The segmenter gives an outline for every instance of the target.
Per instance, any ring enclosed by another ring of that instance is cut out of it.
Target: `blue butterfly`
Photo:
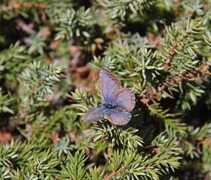
[[[119,81],[115,75],[114,75],[109,71],[105,69],[101,69],[99,73],[99,87],[101,95],[102,100],[102,104],[100,106],[89,111],[84,115],[83,120],[86,122],[95,122],[102,119],[106,119],[110,121],[112,123],[116,125],[123,125],[127,124],[130,120],[132,116],[131,112],[133,109],[135,105],[135,97],[134,93],[129,89],[127,88],[123,88],[122,89],[120,79]]]

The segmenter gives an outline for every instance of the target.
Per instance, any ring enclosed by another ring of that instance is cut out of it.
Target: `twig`
[[[109,180],[114,176],[115,176],[125,169],[126,167],[127,166],[123,166],[116,171],[111,173],[104,178],[104,180]]]

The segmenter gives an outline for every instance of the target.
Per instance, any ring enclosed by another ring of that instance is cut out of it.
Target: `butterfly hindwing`
[[[105,118],[109,120],[112,123],[116,125],[123,125],[127,124],[130,120],[132,116],[131,113],[124,111],[120,112],[122,111],[118,111],[114,109],[111,109],[107,110],[107,111],[105,115]]]
[[[95,108],[89,111],[83,116],[83,120],[86,122],[95,122],[99,120],[104,119],[104,114],[101,109],[102,108],[99,107]]]
[[[101,69],[99,75],[99,84],[102,98],[103,102],[108,102],[112,100],[114,95],[117,90],[121,88],[121,83],[117,78],[117,77],[112,74],[112,73],[105,69]]]
[[[123,108],[130,112],[131,112],[135,105],[135,95],[130,89],[126,88],[122,88],[122,89],[117,90],[114,96],[113,104],[116,106],[122,107]]]

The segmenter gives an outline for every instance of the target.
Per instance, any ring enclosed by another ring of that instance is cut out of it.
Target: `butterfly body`
[[[103,101],[101,105],[100,106],[89,111],[85,114],[84,118],[83,118],[85,122],[95,122],[102,119],[107,119],[111,122],[116,125],[124,125],[128,123],[132,116],[130,112],[131,112],[135,105],[135,96],[133,92],[130,89],[126,88],[122,88],[120,82],[115,75],[114,75],[109,71],[105,69],[101,69],[99,75],[101,96]]]
[[[101,105],[101,107],[107,109],[112,109],[116,107],[111,103],[105,103]]]
[[[113,102],[109,103],[104,103],[99,106],[99,108],[100,106],[103,112],[104,110],[106,113],[109,109],[113,109],[119,111],[120,112],[127,111],[127,110],[121,107],[115,105],[115,103],[111,103]]]

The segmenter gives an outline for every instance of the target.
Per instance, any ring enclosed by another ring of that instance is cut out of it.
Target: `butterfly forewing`
[[[113,102],[115,106],[118,106],[123,108],[130,112],[131,111],[132,111],[135,105],[135,97],[134,93],[129,89],[127,88],[123,88],[118,90],[117,90],[115,94],[114,93],[114,98]]]
[[[112,73],[105,69],[101,69],[99,75],[99,84],[102,98],[103,102],[107,102],[112,101],[114,94],[117,90],[121,88],[121,84],[120,82]]]
[[[96,122],[96,121],[104,119],[104,114],[101,109],[102,108],[99,107],[95,108],[89,111],[83,116],[83,120],[86,122]]]
[[[127,124],[130,120],[132,115],[131,114],[131,113],[125,111],[121,112],[113,109],[109,109],[106,113],[105,115],[106,119],[107,119],[112,123],[116,125],[123,125]]]

